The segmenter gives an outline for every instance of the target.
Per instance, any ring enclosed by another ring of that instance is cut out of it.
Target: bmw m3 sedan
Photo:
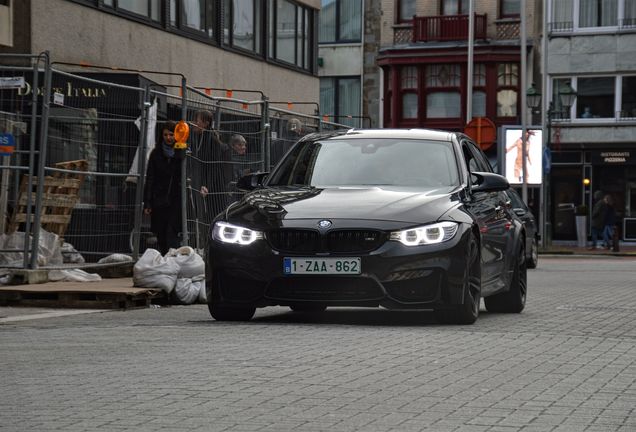
[[[472,324],[478,318],[482,296],[488,312],[518,313],[523,310],[527,294],[524,226],[514,212],[505,191],[510,187],[506,179],[494,173],[483,152],[463,134],[429,130],[354,130],[308,135],[295,144],[271,172],[252,174],[238,180],[238,188],[248,192],[215,219],[206,256],[207,299],[212,318],[223,321],[251,320],[257,308],[279,305],[298,311],[319,312],[333,306],[381,307],[392,309],[434,311],[436,318],[443,323]]]

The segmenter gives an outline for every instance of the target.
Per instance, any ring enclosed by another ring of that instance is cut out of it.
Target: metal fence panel
[[[113,253],[131,253],[134,249],[134,230],[135,214],[142,210],[136,194],[138,171],[138,166],[133,164],[143,136],[141,125],[146,97],[146,89],[118,84],[105,80],[106,74],[73,74],[54,69],[52,76],[52,104],[50,109],[46,163],[46,177],[78,181],[55,190],[56,194],[78,195],[78,202],[71,208],[47,206],[43,209],[41,223],[58,234],[79,251],[88,262]],[[49,215],[69,216],[66,227],[62,217],[55,219]]]

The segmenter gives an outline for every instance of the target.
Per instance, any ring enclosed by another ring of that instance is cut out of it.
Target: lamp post
[[[552,240],[550,198],[550,167],[548,160],[544,165],[541,192],[541,197],[540,216],[542,237],[541,237],[544,247],[551,245]],[[564,86],[560,86],[558,92],[560,104],[567,114],[570,110],[576,99],[577,94],[568,81]],[[543,151],[544,158],[551,158],[551,127],[555,112],[552,100],[548,106],[546,118],[546,127],[547,137],[543,140],[545,144]],[[541,104],[541,93],[538,91],[533,83],[526,93],[526,102],[528,107],[534,112]],[[568,114],[565,118],[570,118]]]

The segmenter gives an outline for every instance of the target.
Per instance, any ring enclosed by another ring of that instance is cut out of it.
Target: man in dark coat
[[[597,245],[597,241],[601,238],[605,225],[605,219],[606,215],[607,207],[606,203],[603,197],[603,192],[599,190],[594,193],[595,203],[593,207],[591,219],[591,226],[592,246],[588,249],[592,250],[601,247]]]

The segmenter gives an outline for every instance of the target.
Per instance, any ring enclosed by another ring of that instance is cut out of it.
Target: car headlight
[[[224,243],[228,243],[244,245],[248,245],[258,240],[263,239],[263,233],[261,232],[223,222],[215,222],[212,234],[213,239]]]
[[[458,230],[458,223],[454,222],[447,221],[395,232],[391,232],[390,236],[390,240],[398,241],[407,246],[412,246],[441,243],[452,239]]]

